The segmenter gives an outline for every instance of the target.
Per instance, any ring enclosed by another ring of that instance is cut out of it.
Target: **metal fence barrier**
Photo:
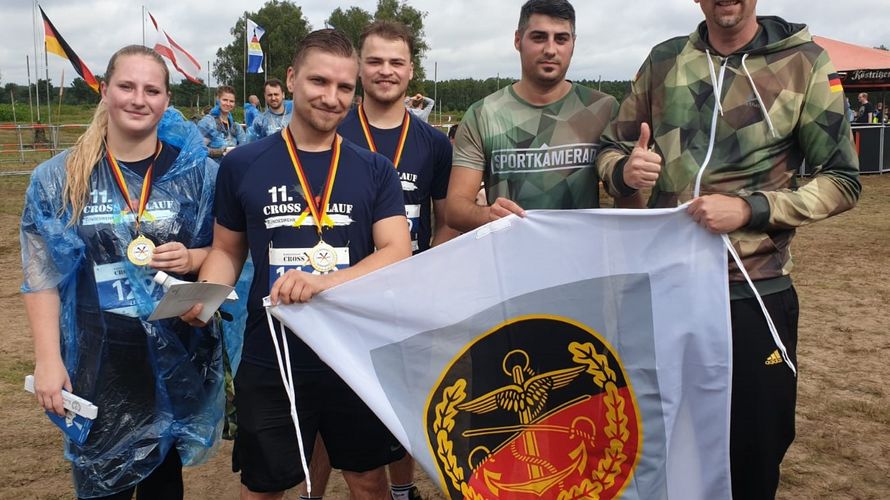
[[[87,128],[88,124],[70,124],[54,125],[32,124],[0,124],[0,164],[10,164],[33,165],[48,159],[74,144],[78,138]]]

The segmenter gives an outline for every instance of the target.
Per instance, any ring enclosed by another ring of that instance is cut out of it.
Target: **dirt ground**
[[[854,211],[800,230],[793,247],[796,264],[794,275],[801,302],[797,438],[785,460],[779,499],[887,499],[890,495],[890,379],[888,375],[890,310],[886,304],[890,296],[890,258],[883,252],[890,247],[890,175],[863,177],[864,191],[859,205]],[[61,434],[48,422],[32,397],[21,389],[24,376],[33,370],[32,347],[19,289],[21,279],[18,234],[18,225],[25,177],[0,177],[0,265],[5,272],[0,280],[0,309],[8,313],[0,334],[0,499],[50,499],[73,498],[69,469],[61,454]],[[186,470],[186,498],[224,500],[238,498],[239,480],[230,470],[231,442],[225,442],[214,459],[204,466]],[[342,482],[336,473],[328,490],[328,498],[347,498]],[[419,486],[427,498],[441,498],[432,483],[420,472]],[[291,491],[286,498],[298,498]]]

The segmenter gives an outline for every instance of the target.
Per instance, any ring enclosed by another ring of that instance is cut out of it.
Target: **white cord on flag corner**
[[[785,363],[797,377],[797,371],[795,366],[788,356],[786,348],[780,337],[768,311],[761,297],[736,251],[733,246],[727,234],[723,234],[722,237],[725,247],[726,247],[751,288],[759,304],[775,343]]]
[[[282,352],[276,335],[273,321],[269,308],[268,297],[264,302],[269,330],[274,346],[281,379],[285,389],[290,405],[290,411],[301,453],[300,454],[302,468],[304,472],[307,490],[307,494],[311,496],[312,490],[309,468],[306,458],[306,454],[299,423],[299,420],[296,408],[295,395],[289,353],[289,347],[283,323],[281,326],[282,342],[284,350],[284,362],[282,359]]]

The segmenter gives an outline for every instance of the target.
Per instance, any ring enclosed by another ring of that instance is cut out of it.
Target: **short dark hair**
[[[415,54],[415,37],[411,29],[402,23],[393,21],[379,20],[370,24],[362,33],[359,40],[359,51],[361,51],[366,39],[370,36],[378,36],[387,40],[400,40],[405,42],[408,46],[410,58],[413,58]]]
[[[343,57],[356,57],[356,52],[354,47],[348,37],[338,30],[328,28],[314,31],[308,34],[298,45],[292,59],[292,67],[296,73],[305,59],[308,52],[312,50],[318,50],[333,55]]]
[[[275,78],[269,78],[264,84],[264,91],[266,87],[277,87],[283,91],[284,89],[282,82],[279,79]]]
[[[217,89],[216,95],[217,97],[221,97],[223,93],[229,93],[235,96],[237,95],[234,87],[233,87],[229,85],[220,85]]]
[[[459,124],[453,124],[448,130],[448,138],[453,141],[455,139]]]
[[[575,11],[572,5],[566,0],[528,0],[521,8],[517,31],[524,32],[528,26],[530,17],[534,14],[539,14],[555,18],[569,21],[571,25],[573,35],[575,31]]]

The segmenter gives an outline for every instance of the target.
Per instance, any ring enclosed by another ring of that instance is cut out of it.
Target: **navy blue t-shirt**
[[[217,178],[215,207],[217,223],[232,231],[245,232],[255,269],[248,299],[248,315],[245,331],[242,360],[270,368],[278,366],[262,302],[277,277],[294,268],[313,273],[309,260],[310,251],[320,240],[312,216],[300,218],[307,206],[300,183],[281,134],[277,133],[258,141],[238,147],[224,157]],[[391,162],[384,157],[343,140],[339,165],[328,210],[335,227],[324,228],[323,241],[335,248],[336,268],[341,269],[358,262],[374,251],[372,225],[385,218],[405,214],[398,178]],[[332,150],[321,152],[298,151],[298,157],[306,174],[313,195],[320,196],[328,174]],[[321,369],[325,366],[313,351],[295,336],[288,337],[292,366],[304,370]]]
[[[118,235],[114,231],[116,215],[126,207],[124,198],[113,178],[110,165],[103,155],[91,176],[91,192],[78,225],[78,231],[84,241],[89,242],[86,249],[90,265],[82,266],[78,281],[78,307],[85,311],[105,310],[116,313],[135,315],[135,309],[132,305],[133,300],[129,295],[126,280],[121,281],[121,263],[126,259],[126,255],[119,255]],[[140,232],[158,245],[172,241],[187,240],[193,228],[178,222],[169,221],[194,212],[191,208],[198,200],[186,200],[176,196],[174,190],[155,190],[150,194],[146,208],[148,216],[143,221]],[[153,163],[152,180],[157,180],[166,174],[178,158],[181,150],[164,142],[156,159],[154,154],[144,159],[132,162],[117,161],[127,183],[129,194],[138,200],[148,167]],[[132,237],[136,236],[135,221],[129,225]],[[160,299],[162,291],[159,287],[156,292],[156,298]],[[155,234],[158,228],[164,235]],[[170,233],[170,228],[176,228],[175,233]],[[158,223],[153,222],[153,217],[158,218]],[[108,173],[98,172],[104,168]]]
[[[412,240],[412,247],[415,254],[428,249],[432,238],[432,215],[431,200],[440,200],[446,197],[452,161],[452,146],[446,135],[428,124],[412,116],[401,160],[397,170],[400,178]],[[378,152],[391,160],[395,158],[396,151],[401,133],[401,126],[391,129],[379,129],[368,124]],[[340,134],[361,147],[370,148],[361,126],[357,109],[352,109],[339,127]]]
[[[172,145],[166,143],[162,143],[162,147],[156,159],[154,154],[144,159],[133,162],[127,162],[117,159],[119,165],[128,168],[135,173],[144,177],[149,166],[153,164],[153,178],[157,179],[163,176],[173,164],[178,157],[180,150]],[[129,185],[127,189],[132,189]]]

